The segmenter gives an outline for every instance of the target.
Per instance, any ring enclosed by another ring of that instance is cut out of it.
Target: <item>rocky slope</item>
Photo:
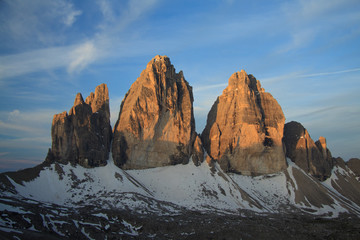
[[[229,84],[213,105],[208,115],[206,126],[201,136],[205,149],[210,156],[219,162],[220,166],[226,171],[238,172],[244,175],[255,175],[273,173],[284,170],[286,167],[285,155],[282,141],[285,118],[280,106],[270,93],[265,92],[261,87],[260,82],[243,70],[233,74],[229,79]]]
[[[52,145],[47,157],[47,161],[52,162],[79,164],[85,167],[93,167],[105,165],[109,155],[110,146],[112,135],[110,121],[109,98],[108,89],[106,84],[101,84],[95,88],[95,93],[91,93],[84,102],[81,92],[77,94],[75,99],[74,104],[69,113],[65,112],[55,115],[53,119],[51,131],[52,141]]]
[[[286,148],[286,155],[296,164],[306,172],[317,178],[322,181],[326,179],[330,176],[333,165],[333,159],[330,152],[327,148],[326,144],[326,140],[324,137],[320,137],[316,143],[312,140],[307,130],[299,123],[293,121],[285,124],[284,133],[284,141]]]
[[[125,169],[139,169],[187,163],[193,151],[193,144],[196,138],[195,127],[195,123],[193,111],[193,99],[192,88],[185,79],[182,72],[176,73],[174,67],[171,63],[169,58],[165,56],[156,56],[147,65],[146,69],[142,71],[141,75],[133,84],[123,100],[120,110],[119,117],[114,129],[114,136],[112,148],[112,154],[115,164]]]
[[[355,173],[358,178],[360,178],[360,159],[356,158],[352,158],[346,163],[349,168]]]
[[[309,175],[289,160],[289,165],[283,172],[255,177],[224,172],[216,162],[212,168],[204,161],[197,168],[192,161],[185,165],[170,166],[140,170],[121,170],[110,159],[106,166],[94,168],[86,168],[69,164],[53,163],[33,170],[33,175],[28,173],[33,169],[27,169],[28,179],[23,179],[24,172],[1,174],[0,211],[0,234],[15,234],[24,239],[28,236],[50,238],[67,238],[96,239],[119,236],[131,238],[166,238],[170,236],[178,239],[199,238],[204,234],[210,238],[221,237],[220,232],[232,240],[242,236],[248,239],[255,239],[263,235],[259,232],[266,231],[265,237],[281,232],[285,236],[317,238],[320,234],[326,236],[343,230],[344,225],[332,224],[331,218],[341,218],[351,226],[345,228],[349,236],[360,236],[355,234],[358,224],[356,215],[360,216],[360,207],[351,196],[353,189],[348,187],[346,182],[350,181],[356,189],[360,189],[359,182],[354,181],[354,176],[350,168],[338,166],[327,181],[321,182]],[[322,222],[317,230],[311,226],[314,235],[306,235],[315,218]],[[220,230],[222,225],[226,223],[243,231],[239,232],[229,228]],[[342,220],[334,220],[334,223],[341,223]],[[284,231],[284,225],[288,230]]]

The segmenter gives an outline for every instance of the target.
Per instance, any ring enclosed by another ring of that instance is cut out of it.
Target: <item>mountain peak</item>
[[[109,95],[108,88],[106,84],[102,83],[95,88],[95,93],[91,92],[89,96],[87,97],[85,101],[91,108],[93,113],[99,112],[100,110],[107,114],[106,118],[110,118],[109,99]]]
[[[74,101],[74,106],[76,106],[84,103],[84,101],[81,93],[77,93],[77,94]]]
[[[327,179],[331,175],[331,171],[333,166],[332,156],[326,145],[326,139],[321,136],[317,142],[313,141],[308,132],[301,123],[293,121],[286,124],[284,128],[284,141],[286,149],[286,156],[289,158],[297,165],[306,172],[317,178],[322,181]]]
[[[142,71],[141,75],[132,85],[122,102],[118,120],[115,126],[112,153],[115,164],[126,169],[136,169],[165,166],[188,162],[192,153],[193,145],[196,137],[195,130],[195,122],[193,112],[193,99],[192,88],[184,78],[182,72],[176,73],[174,67],[167,56],[161,56],[157,55],[148,63],[146,69]]]
[[[181,74],[176,74],[174,66],[171,63],[170,59],[166,56],[164,56],[156,55],[147,65],[145,70],[144,70],[142,74],[146,75],[147,74],[152,73],[156,75],[162,75],[166,78],[168,78],[177,81],[179,80],[177,75]],[[155,80],[157,76],[153,77],[150,76],[150,80]]]
[[[48,154],[47,161],[54,162],[79,164],[85,167],[92,167],[105,165],[109,155],[110,145],[112,135],[111,131],[110,120],[109,99],[107,87],[104,83],[96,88],[95,93],[91,93],[84,103],[81,93],[77,94],[73,105],[68,116],[66,112],[54,116],[51,130],[52,140],[52,146]]]
[[[212,107],[208,115],[207,124],[202,134],[202,142],[209,155],[220,163],[220,165],[224,170],[238,172],[245,175],[274,173],[285,169],[286,165],[285,157],[282,144],[283,130],[285,118],[280,106],[274,98],[269,93],[265,93],[257,79],[243,70],[230,75],[229,84],[218,98]]]

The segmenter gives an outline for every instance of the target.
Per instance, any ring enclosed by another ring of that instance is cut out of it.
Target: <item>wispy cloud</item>
[[[42,71],[50,69],[54,69],[67,66],[72,59],[71,54],[76,48],[78,46],[66,46],[64,47],[55,47],[47,48],[25,52],[17,54],[7,55],[0,56],[0,80],[8,78],[22,75],[34,72]]]
[[[99,1],[104,18],[103,22],[104,26],[99,32],[95,33],[92,39],[79,40],[80,43],[62,46],[39,48],[37,50],[27,51],[15,54],[5,55],[0,56],[0,80],[39,71],[43,71],[60,68],[66,68],[69,74],[78,73],[92,63],[104,57],[104,53],[114,55],[112,49],[118,42],[122,32],[121,31],[135,20],[140,17],[156,3],[156,1],[129,1],[127,8],[119,16],[115,16],[111,9],[117,6],[110,5],[116,3],[103,0]],[[37,0],[45,4],[35,4],[27,9],[28,4],[21,1],[8,1],[9,8],[17,14],[27,14],[27,17],[19,17],[19,19],[32,19],[37,23],[32,25],[45,24],[49,16],[36,15],[35,13],[40,10],[33,6],[45,8],[59,16],[64,25],[71,26],[82,11],[73,9],[73,5],[61,0],[56,1],[52,4],[46,4],[50,1]],[[0,28],[3,36],[9,35],[20,38],[34,38],[24,35],[29,30],[23,22],[15,25],[19,27],[12,26],[16,23],[6,20],[8,26]],[[47,31],[33,29],[29,32],[37,32],[41,33],[46,32],[50,35],[57,35],[56,33]],[[20,3],[17,6],[15,2]]]
[[[294,109],[292,110],[287,112],[287,118],[292,119],[300,119],[298,120],[304,119],[310,117],[314,118],[318,118],[320,113],[321,114],[326,113],[326,112],[335,110],[341,108],[338,106],[331,106],[329,107],[310,108],[308,107],[301,109],[302,108]]]
[[[70,57],[71,61],[68,67],[68,72],[71,73],[75,72],[79,72],[85,68],[88,65],[94,61],[99,57],[96,48],[92,42],[84,42],[86,43],[82,44],[70,53]]]
[[[21,137],[29,137],[33,136],[34,137],[43,136],[44,133],[48,133],[51,125],[53,114],[57,112],[56,110],[46,109],[34,110],[26,112],[22,112],[16,109],[10,112],[4,111],[0,112],[1,117],[0,118],[0,131],[2,134],[10,136],[14,138]]]
[[[30,46],[34,47],[43,44],[47,45],[61,42],[62,39],[61,34],[61,26],[66,27],[71,27],[75,22],[77,17],[81,15],[82,11],[75,9],[72,3],[64,0],[56,0],[52,1],[42,0],[5,0],[1,3],[0,16],[1,25],[0,30],[0,39],[11,39],[10,44],[15,41],[15,42],[24,46]],[[55,25],[57,30],[55,35],[53,29]],[[3,43],[9,44],[7,42],[3,41]]]
[[[291,1],[285,2],[282,6],[284,17],[282,27],[285,34],[290,38],[289,42],[278,49],[278,53],[285,53],[289,51],[299,49],[308,46],[323,36],[326,36],[335,29],[345,29],[345,27],[356,26],[359,22],[359,15],[354,7],[359,3],[355,0],[335,0],[331,1],[321,0],[298,0],[296,1]],[[333,38],[341,38],[345,36],[341,35],[338,36],[331,34]],[[344,32],[344,34],[353,34],[350,32]]]
[[[64,24],[68,26],[74,25],[72,24],[76,21],[76,17],[77,17],[82,14],[82,11],[78,10],[76,11],[72,11],[67,14],[64,19]]]
[[[9,152],[0,152],[0,157],[1,157],[5,156],[9,154]]]
[[[214,89],[223,88],[227,86],[229,84],[225,83],[221,83],[223,84],[214,84],[210,85],[198,86],[194,86],[193,88],[194,92],[197,92],[206,91],[210,89]]]
[[[285,81],[290,79],[303,78],[308,78],[326,76],[335,75],[354,72],[359,72],[360,70],[360,68],[350,68],[348,69],[340,70],[336,71],[332,71],[315,73],[301,74],[303,73],[297,72],[289,73],[284,75],[271,77],[261,79],[260,78],[261,82],[265,82],[269,83],[274,82]]]
[[[307,74],[297,76],[299,77],[314,77],[323,76],[334,75],[341,74],[345,73],[356,72],[360,71],[360,68],[351,68],[353,69],[348,69],[337,71],[333,71],[317,73]]]

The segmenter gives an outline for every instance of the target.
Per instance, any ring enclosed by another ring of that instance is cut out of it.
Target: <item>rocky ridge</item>
[[[352,158],[347,162],[347,166],[355,173],[358,178],[360,177],[360,159],[356,158]]]
[[[68,114],[66,111],[62,113],[54,115],[51,130],[52,142],[52,146],[45,161],[52,162],[79,164],[84,167],[93,167],[105,165],[109,155],[111,141],[112,135],[110,123],[109,97],[107,85],[101,84],[95,88],[95,93],[91,93],[84,102],[81,92],[77,94],[73,106]]]
[[[208,115],[206,126],[201,136],[204,146],[207,152],[213,159],[217,160],[222,168],[226,171],[230,171],[240,173],[246,175],[252,175],[267,174],[281,171],[286,168],[285,154],[282,141],[285,118],[280,106],[270,93],[265,92],[260,83],[257,79],[243,70],[233,74],[229,79],[229,83],[221,95],[217,99],[213,105]]]
[[[333,167],[333,159],[331,153],[327,147],[326,143],[326,139],[324,137],[320,137],[318,141],[314,142],[311,138],[307,130],[298,122],[293,121],[286,124],[284,130],[284,141],[286,148],[286,156],[292,160],[296,164],[306,172],[317,178],[321,181],[325,180],[331,175],[331,171]]]

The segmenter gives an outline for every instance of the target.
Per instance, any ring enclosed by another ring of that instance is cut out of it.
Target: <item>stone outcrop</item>
[[[114,129],[114,138],[112,148],[112,154],[115,164],[125,169],[140,169],[170,165],[188,162],[192,154],[193,144],[196,138],[195,127],[195,122],[193,112],[193,99],[192,88],[185,79],[182,72],[176,73],[174,67],[171,63],[169,58],[165,56],[156,56],[147,65],[146,69],[142,71],[140,77],[134,82],[122,101],[120,109],[119,117]]]
[[[307,130],[298,122],[293,121],[286,124],[284,130],[284,141],[286,148],[286,156],[292,160],[296,164],[306,172],[317,178],[322,181],[326,179],[331,175],[331,171],[334,164],[332,159],[331,153],[327,147],[326,143],[326,139],[324,137],[320,137],[316,143],[312,140]]]
[[[257,79],[243,70],[233,74],[229,79],[228,85],[223,92],[217,99],[213,105],[208,115],[206,126],[201,136],[204,147],[209,155],[215,160],[217,160],[222,168],[226,171],[237,172],[246,175],[254,175],[274,173],[286,169],[286,160],[282,141],[285,118],[280,106],[270,93],[265,92]]]
[[[360,177],[360,159],[358,158],[352,158],[346,163],[349,168],[354,172],[357,177]]]
[[[95,88],[95,93],[91,93],[89,97],[84,101],[82,96],[79,92],[75,97],[74,105],[67,115],[66,111],[62,113],[54,115],[51,132],[52,140],[52,146],[47,156],[46,160],[52,162],[79,164],[85,167],[92,167],[105,165],[109,155],[112,133],[110,123],[109,96],[106,84],[101,84]]]
[[[197,135],[194,142],[193,146],[192,159],[195,166],[199,166],[204,160],[204,154],[203,147],[200,136]]]

